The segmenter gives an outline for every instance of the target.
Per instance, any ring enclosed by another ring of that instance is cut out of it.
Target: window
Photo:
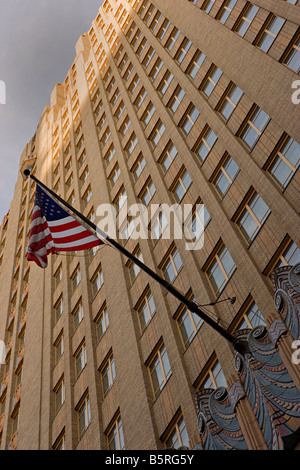
[[[103,276],[103,272],[101,266],[93,276],[91,280],[93,296],[95,297],[101,288],[104,282]]]
[[[141,56],[148,42],[148,40],[144,37],[140,45],[137,50],[137,55],[140,56]]]
[[[126,137],[125,136],[128,130],[131,125],[131,121],[129,117],[130,116],[127,116],[119,131],[121,133],[122,137]]]
[[[244,126],[243,130],[240,136],[244,143],[252,150],[255,145],[268,124],[270,119],[268,115],[260,108],[257,105],[252,111]]]
[[[203,321],[199,316],[194,313],[189,311],[186,306],[182,306],[179,310],[175,318],[176,318],[177,323],[182,341],[185,348],[187,348],[192,341],[203,322]],[[191,301],[195,300],[192,297]]]
[[[234,28],[237,33],[242,37],[245,35],[248,29],[256,15],[259,9],[257,6],[247,3],[246,7],[241,14],[241,15],[237,21],[237,25]]]
[[[111,173],[108,178],[112,187],[114,187],[114,186],[117,181],[119,177],[121,172],[118,164],[116,164],[116,165]]]
[[[270,211],[268,207],[258,193],[252,190],[250,199],[242,205],[242,211],[236,221],[236,223],[245,238],[248,243],[251,243],[255,237],[270,213]]]
[[[63,431],[56,440],[52,447],[53,449],[54,450],[58,450],[56,451],[62,450],[66,450],[65,433],[64,431]]]
[[[150,29],[153,31],[155,30],[160,19],[162,15],[160,11],[157,11],[156,15],[155,13],[155,16],[150,25]]]
[[[63,404],[65,399],[65,393],[64,380],[65,379],[61,378],[58,383],[55,387],[54,389],[55,399],[55,413],[57,413]]]
[[[143,20],[146,24],[148,22],[154,10],[154,6],[151,4]]]
[[[154,216],[152,216],[150,225],[149,230],[151,226],[151,236],[152,240],[157,241],[161,237],[165,230],[168,226],[168,221],[164,211],[159,210]]]
[[[78,436],[79,440],[80,440],[88,427],[91,421],[91,417],[90,402],[88,394],[80,401],[80,402],[78,406],[76,408],[77,414]]]
[[[128,240],[134,231],[135,229],[135,223],[133,217],[129,216],[126,218],[121,220],[119,230],[119,238],[123,240]]]
[[[221,366],[218,360],[216,360],[214,364],[209,370],[206,375],[201,385],[200,390],[205,389],[216,389],[220,387],[227,387],[227,383],[223,372],[221,368]]]
[[[151,80],[155,80],[159,73],[163,65],[163,61],[159,58],[158,58],[155,63],[153,67],[150,72],[150,77],[153,79]]]
[[[239,171],[239,167],[230,155],[226,155],[224,160],[221,160],[221,167],[217,171],[216,175],[212,181],[217,191],[221,198],[224,197],[237,175]]]
[[[204,53],[203,53],[198,50],[194,56],[191,62],[188,67],[187,72],[189,76],[193,79],[195,78],[198,72],[206,57]]]
[[[268,19],[263,29],[263,33],[259,36],[259,40],[256,44],[259,48],[265,52],[268,52],[271,46],[275,40],[285,21],[283,18],[275,16],[276,15],[271,15]]]
[[[140,271],[140,267],[137,264],[130,260],[127,264],[127,265],[129,272],[131,283],[133,283],[137,277]],[[142,262],[143,262],[143,257],[141,251],[139,247],[137,247],[137,249],[133,252],[134,256]]]
[[[226,120],[228,120],[231,115],[238,104],[243,94],[243,92],[240,88],[233,84],[230,87],[229,91],[227,92],[225,96],[222,100],[222,102],[218,109],[220,113],[224,118]]]
[[[107,165],[111,162],[115,154],[115,148],[112,146],[111,146],[108,151],[104,157],[106,164]]]
[[[149,179],[139,196],[145,206],[148,206],[149,203],[156,191],[155,186],[151,179]]]
[[[187,112],[184,117],[182,123],[179,124],[181,128],[186,135],[188,135],[197,119],[200,113],[199,112],[197,108],[193,105],[192,105]]]
[[[232,258],[230,254],[225,245],[221,244],[219,248],[217,244],[217,250],[211,261],[209,259],[209,264],[207,269],[204,268],[209,280],[211,286],[215,294],[218,295],[223,291],[227,283],[230,279],[234,272],[236,267]]]
[[[202,88],[203,93],[208,97],[210,96],[215,87],[219,80],[222,75],[222,71],[217,67],[213,65],[204,81]]]
[[[71,279],[72,291],[74,292],[79,284],[81,280],[81,274],[80,267],[78,266],[73,273],[71,277]]]
[[[176,54],[175,59],[180,64],[182,63],[192,44],[192,42],[186,38],[185,38]]]
[[[226,0],[220,11],[220,14],[218,14],[217,19],[223,24],[225,24],[233,9],[236,4],[237,0]]]
[[[150,102],[147,107],[145,111],[142,116],[141,121],[143,122],[144,126],[147,126],[149,123],[152,117],[155,112],[156,109],[154,105]]]
[[[144,158],[142,154],[140,154],[138,158],[131,171],[133,174],[135,181],[137,181],[146,165],[145,159]]]
[[[87,180],[89,176],[89,171],[88,166],[86,166],[81,176],[80,177],[81,182],[82,186],[83,186],[83,185]]]
[[[13,436],[17,430],[18,429],[19,421],[19,406],[18,406],[16,411],[13,412],[11,419],[11,436]]]
[[[150,137],[150,139],[155,149],[160,140],[166,129],[165,128],[164,124],[160,121],[156,124],[155,128]]]
[[[158,89],[163,96],[166,92],[170,84],[173,79],[173,75],[168,71],[167,71],[159,85]]]
[[[75,201],[75,195],[73,190],[67,201],[69,203],[67,204],[74,205]]]
[[[123,101],[121,101],[120,105],[119,105],[115,114],[116,119],[119,120],[123,113],[125,109],[125,106]]]
[[[283,249],[276,264],[275,263],[274,269],[284,266],[288,265],[293,266],[300,262],[300,249],[299,249],[294,241],[290,240],[286,247]]]
[[[177,251],[176,247],[174,247],[171,252],[167,257],[167,258],[163,263],[161,268],[165,279],[170,283],[172,284],[175,280],[176,278],[183,266],[181,258],[178,251]]]
[[[71,174],[67,180],[65,184],[66,184],[67,188],[67,190],[69,190],[71,186],[72,185],[74,180],[73,173],[71,173]]]
[[[138,143],[138,140],[135,134],[133,133],[128,142],[125,149],[128,158],[130,157],[136,147]]]
[[[148,324],[156,312],[156,310],[152,294],[150,289],[148,288],[147,292],[143,296],[138,305],[136,309],[138,316],[139,323],[141,331],[142,332],[145,330]]]
[[[185,91],[179,86],[178,86],[172,96],[170,101],[168,105],[169,109],[171,110],[173,114],[175,113],[178,107],[183,99],[185,95]]]
[[[120,211],[126,202],[127,200],[127,196],[126,192],[124,188],[121,188],[121,189],[118,194],[114,201],[114,205],[116,209],[116,213],[119,214]]]
[[[62,355],[64,351],[64,344],[63,337],[63,333],[60,333],[54,344],[55,356],[55,364],[57,364]]]
[[[165,447],[168,449],[178,449],[181,447],[186,446],[184,447],[189,447],[189,440],[187,432],[185,423],[183,418],[180,414],[180,416],[176,421],[172,428],[168,434],[168,436],[165,441]]]
[[[126,36],[129,40],[131,36],[132,35],[134,30],[136,27],[136,25],[134,21],[133,21],[127,33],[126,32]]]
[[[283,141],[280,145],[278,149],[273,153],[267,163],[264,167],[280,186],[282,189],[286,188],[296,171],[299,167],[300,163],[300,145],[289,136],[285,135]]]
[[[95,213],[94,208],[92,208],[87,216],[87,217],[91,222],[95,223],[96,218],[96,214]],[[93,247],[97,249],[94,251],[98,251],[97,248],[97,247]]]
[[[80,166],[84,163],[87,157],[86,151],[84,149],[83,152],[81,154],[79,159],[78,160],[78,164],[79,162]],[[71,163],[71,158],[70,161]]]
[[[217,140],[217,136],[216,135],[210,128],[211,127],[206,126],[203,134],[200,140],[196,145],[195,150],[196,155],[197,155],[201,162],[204,162],[211,150],[213,146]]]
[[[114,105],[117,101],[120,95],[120,92],[118,88],[117,89],[113,95],[111,100],[111,104]]]
[[[135,47],[141,35],[141,31],[139,28],[134,35],[134,36],[131,42],[132,46]]]
[[[110,82],[107,88],[106,89],[107,93],[109,94],[112,90],[114,86],[116,83],[116,81],[114,77],[113,77]]]
[[[125,81],[128,81],[134,69],[134,67],[131,62],[127,69],[125,73],[123,78],[124,78]]]
[[[186,237],[195,242],[193,243],[203,242],[203,235],[204,231],[208,224],[211,219],[211,217],[206,207],[203,203],[200,198],[198,200],[192,209],[191,214],[187,218],[185,222],[185,228],[187,229],[187,233]]]
[[[294,40],[293,38],[292,44],[288,47],[287,51],[288,52],[284,54],[284,57],[282,61],[285,65],[297,73],[299,73],[300,71],[300,40],[299,33]]]
[[[171,51],[176,41],[180,34],[180,31],[175,27],[172,32],[166,44],[166,46],[169,51]]]
[[[157,398],[161,391],[164,387],[167,381],[171,375],[171,370],[167,353],[164,344],[161,344],[155,354],[149,365],[148,365],[153,393],[155,398]]]
[[[151,61],[151,60],[153,57],[155,53],[155,51],[151,45],[150,48],[148,50],[147,54],[146,54],[144,59],[143,60],[142,64],[147,68]]]
[[[74,356],[75,358],[75,367],[76,379],[78,378],[85,366],[87,362],[86,350],[86,346],[84,341],[80,346],[76,352]]]
[[[167,147],[164,151],[161,158],[160,157],[160,162],[165,172],[169,169],[171,164],[175,158],[177,156],[178,152],[176,148],[172,142],[169,142]]]
[[[114,358],[112,353],[110,353],[109,357],[106,359],[104,364],[100,369],[101,382],[102,386],[103,397],[105,397],[109,391],[116,379],[116,375],[115,368]]]
[[[73,312],[72,311],[73,317],[74,330],[76,330],[79,325],[83,319],[84,317],[84,315],[82,301],[80,301],[76,306]]]
[[[215,0],[206,0],[203,5],[201,9],[207,13],[209,13],[211,10],[215,2]]]
[[[97,338],[99,342],[100,340],[106,331],[109,325],[109,323],[108,310],[106,305],[104,305],[101,309],[95,321],[96,325]]]
[[[127,53],[125,53],[118,67],[119,67],[120,71],[122,71],[124,67],[128,60],[128,56]]]
[[[243,312],[241,316],[241,318],[237,327],[237,330],[244,329],[252,329],[260,325],[266,326],[266,323],[258,307],[251,297],[250,298],[246,303],[246,306],[243,308]]]
[[[184,170],[177,179],[175,184],[172,190],[174,196],[177,203],[181,202],[185,194],[189,188],[192,182],[191,178],[189,174],[186,170]]]
[[[55,289],[57,288],[60,283],[62,279],[62,268],[60,265],[59,267],[56,271],[54,275],[54,285]]]
[[[165,19],[157,35],[158,39],[162,40],[164,37],[171,23],[170,22],[168,19]]]
[[[55,313],[55,322],[59,321],[58,320],[61,316],[63,312],[63,298],[62,295],[56,303],[54,307]]]
[[[123,430],[121,417],[119,416],[115,421],[110,429],[106,434],[107,438],[107,449],[110,450],[124,450],[125,448]]]
[[[135,92],[140,81],[140,79],[138,75],[136,74],[133,79],[128,89],[131,94],[133,94]],[[147,92],[146,93],[147,95]]]
[[[141,106],[147,95],[147,91],[142,87],[142,88],[137,97],[134,103],[138,110]]]
[[[100,116],[99,115],[103,107],[103,104],[102,100],[101,100],[97,107],[95,111],[96,116]]]
[[[84,207],[86,207],[91,199],[92,197],[92,191],[90,185],[87,190],[85,192],[82,198],[84,203]]]
[[[102,146],[103,145],[105,145],[109,139],[111,135],[111,132],[109,128],[107,128],[101,139]]]

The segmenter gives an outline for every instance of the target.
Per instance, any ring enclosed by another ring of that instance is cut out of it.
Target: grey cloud
[[[34,134],[42,111],[50,102],[50,95],[56,83],[62,82],[75,57],[75,45],[80,35],[89,30],[101,4],[102,0],[9,0],[0,0],[0,80],[4,80],[6,84],[6,105],[0,105],[0,162],[1,166],[0,181],[0,223],[8,210],[12,199],[19,165],[20,155],[26,144]]]

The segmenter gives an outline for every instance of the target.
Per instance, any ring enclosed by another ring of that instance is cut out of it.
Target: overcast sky
[[[6,86],[6,105],[0,104],[0,225],[4,216],[8,212],[13,195],[18,172],[20,156],[26,144],[34,135],[43,109],[50,104],[50,95],[55,85],[64,81],[65,77],[75,58],[75,45],[79,37],[90,29],[92,20],[96,17],[103,0],[0,0],[0,80],[4,81]]]

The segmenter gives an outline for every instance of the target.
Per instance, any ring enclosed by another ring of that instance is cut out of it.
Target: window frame
[[[248,245],[251,245],[271,213],[269,208],[257,191],[255,191],[253,187],[246,196],[243,201],[238,210],[237,215],[234,216],[233,220],[237,226],[240,232]],[[266,208],[267,208],[260,221],[253,209],[255,205],[260,199]],[[255,223],[256,227],[251,236],[247,233],[243,225],[243,221],[244,222],[249,219],[249,215]]]
[[[160,268],[163,274],[164,278],[169,284],[173,284],[174,282],[177,278],[181,271],[184,266],[180,255],[179,252],[176,247],[173,243],[170,248],[160,264]],[[171,265],[174,272],[174,277],[171,279],[167,270],[167,264]],[[175,258],[178,254],[180,262],[180,264],[178,268],[175,261]]]
[[[297,171],[300,165],[300,147],[299,143],[295,141],[292,137],[285,133],[272,153],[271,154],[263,168],[265,170],[266,170],[271,177],[283,192],[285,190],[293,178]],[[275,171],[271,171],[273,167],[279,168],[282,164],[290,170],[288,175],[282,183],[275,175]],[[295,166],[286,156],[286,155],[291,148],[294,143],[299,147],[299,156]],[[286,146],[285,153],[281,152]]]
[[[217,297],[223,292],[233,275],[237,268],[233,259],[229,251],[224,243],[220,240],[206,262],[203,268],[202,268],[206,275],[209,284],[215,296]],[[218,268],[218,266],[223,278],[219,288],[216,281],[214,280],[214,285],[210,279],[214,277],[212,271],[213,267]],[[225,268],[222,262],[222,258],[228,253],[232,261],[232,265],[228,271]],[[215,283],[216,289],[214,286]]]
[[[158,344],[155,348],[150,357],[146,362],[147,367],[152,391],[154,400],[156,400],[166,385],[168,381],[172,375],[172,371],[169,360],[166,348],[164,343],[161,339]],[[158,376],[158,370],[160,369],[162,376],[162,381],[163,382],[159,383]],[[154,385],[153,379],[155,373],[158,384],[157,388]],[[170,367],[165,370],[165,364]],[[166,359],[166,362],[163,360]]]

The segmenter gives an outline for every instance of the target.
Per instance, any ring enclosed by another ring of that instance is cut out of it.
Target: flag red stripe
[[[85,231],[77,234],[66,236],[68,237],[64,237],[56,238],[57,237],[53,236],[54,243],[59,243],[59,245],[63,244],[67,244],[72,242],[80,240],[85,240],[83,239],[91,236],[91,234],[89,231]]]
[[[75,246],[77,247],[66,247],[62,249],[57,249],[57,253],[61,252],[62,251],[71,252],[84,250],[92,248],[104,244],[99,240],[98,242],[97,240],[87,244],[77,245]]]

